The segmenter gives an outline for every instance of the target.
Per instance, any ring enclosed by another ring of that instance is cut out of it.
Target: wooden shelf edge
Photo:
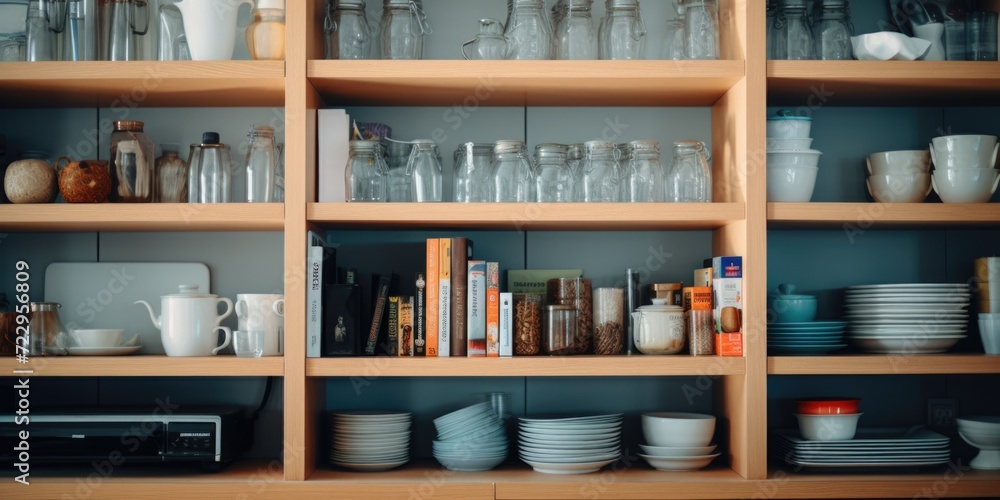
[[[972,497],[982,498],[995,497],[1000,488],[1000,471],[990,471],[970,469],[965,461],[954,460],[946,466],[938,469],[912,473],[873,473],[869,474],[855,473],[833,474],[812,473],[793,470],[788,466],[772,466],[767,480],[760,483],[775,493],[771,498],[786,498],[790,499],[815,498],[843,499],[848,498],[949,498]]]
[[[827,202],[792,203],[768,202],[767,207],[768,225],[772,227],[836,227],[848,230],[865,230],[873,227],[926,226],[991,226],[1000,225],[1000,205],[993,203],[964,204],[926,203],[904,204]]]
[[[306,362],[306,376],[312,377],[387,376],[410,377],[477,377],[538,376],[555,377],[574,376],[578,377],[595,376],[699,376],[742,375],[746,373],[746,362],[744,357],[732,357],[675,355],[675,356],[529,356],[506,358],[425,358],[399,357],[309,358]]]
[[[74,377],[79,376],[102,377],[161,377],[188,376],[211,377],[241,377],[284,376],[284,358],[276,356],[253,359],[238,358],[230,355],[207,357],[170,357],[163,355],[140,355],[129,356],[55,356],[33,357],[25,364],[18,363],[15,358],[0,358],[0,372],[25,377]]]
[[[886,375],[923,374],[1000,374],[1000,356],[990,356],[983,354],[928,354],[924,355],[902,354],[883,355],[871,354],[869,355],[840,355],[805,357],[785,356],[769,356],[767,363],[769,375],[853,375],[882,374]]]
[[[175,203],[149,204],[80,204],[53,203],[49,204],[0,205],[0,229],[12,231],[244,231],[281,231],[284,227],[284,205],[280,203],[242,203],[208,204]]]

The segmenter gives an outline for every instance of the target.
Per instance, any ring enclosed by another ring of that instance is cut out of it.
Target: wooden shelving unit
[[[856,498],[912,498],[921,496],[990,498],[996,496],[1000,482],[1000,472],[969,469],[966,461],[954,462],[947,467],[935,468],[923,472],[859,474],[855,473],[827,474],[796,470],[790,467],[774,467],[768,477],[770,484],[764,486],[774,493],[771,497],[792,499],[807,498],[828,498],[833,499]]]
[[[18,363],[14,358],[0,358],[0,373],[12,373],[16,375],[35,377],[154,377],[197,376],[235,377],[248,376],[275,376],[280,377],[284,375],[284,357],[264,357],[253,359],[240,358],[230,355],[224,355],[208,357],[170,357],[163,355],[137,355],[125,356],[55,356],[33,357],[25,364]]]
[[[284,226],[284,206],[280,203],[259,203],[194,204],[180,203],[132,204],[66,204],[0,205],[0,230],[31,232],[29,231],[281,231]]]
[[[869,354],[867,355],[837,355],[813,357],[794,357],[774,356],[768,357],[768,374],[775,375],[857,375],[862,374],[883,375],[930,374],[1000,374],[1000,357],[980,354],[969,354],[885,355]]]
[[[906,227],[988,227],[1000,225],[1000,211],[995,204],[987,203],[973,204],[918,203],[908,204],[869,203],[783,203],[769,202],[767,206],[768,227],[777,228],[813,227],[817,228],[828,227],[856,229]]]

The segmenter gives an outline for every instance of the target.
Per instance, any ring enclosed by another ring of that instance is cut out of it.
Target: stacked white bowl
[[[519,418],[519,458],[538,472],[554,474],[577,474],[595,472],[621,458],[621,428],[624,414],[603,415],[562,418]]]
[[[487,401],[463,408],[435,419],[434,423],[438,439],[433,442],[433,456],[446,468],[457,471],[486,471],[494,468],[506,459],[509,446],[505,424],[493,409],[491,403]]]
[[[869,155],[866,159],[869,176],[866,182],[868,191],[875,201],[883,203],[919,203],[924,201],[931,190],[931,158],[929,150],[901,150],[880,152]]]
[[[930,148],[931,157],[935,168],[932,175],[932,183],[934,190],[944,203],[983,203],[988,202],[1000,183],[1000,172],[996,168],[997,153],[1000,146],[996,136],[988,135],[952,135],[933,138]]]
[[[379,471],[388,470],[405,464],[409,458],[411,414],[406,412],[358,411],[332,413],[332,441],[330,460],[333,464],[360,471]]]
[[[990,416],[979,416],[957,419],[957,425],[960,436],[969,444],[980,449],[979,453],[969,464],[973,469],[1000,470],[1000,417]]]
[[[713,453],[717,445],[711,443],[714,435],[716,418],[711,414],[659,412],[657,413],[646,413],[641,416],[643,436],[647,444],[639,444],[643,452],[639,454],[649,465],[658,470],[671,471],[686,471],[704,468],[721,454]]]
[[[821,152],[810,148],[813,140],[810,136],[812,118],[797,116],[786,110],[782,110],[767,120],[767,200],[773,202],[810,202],[814,190]]]

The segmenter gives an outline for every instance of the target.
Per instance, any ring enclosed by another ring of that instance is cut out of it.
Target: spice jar
[[[162,203],[180,203],[188,201],[188,165],[179,155],[180,146],[176,144],[161,144],[162,156],[157,159],[154,166],[156,174],[156,188],[154,192],[154,201]]]
[[[252,10],[253,20],[246,29],[245,33],[248,50],[253,60],[283,60],[285,49],[285,13],[283,0],[258,0],[256,9]]]
[[[155,190],[154,157],[155,144],[143,131],[144,123],[140,121],[122,120],[114,122],[114,129],[110,138],[110,174],[112,182],[111,202],[152,202]]]
[[[547,304],[572,305],[576,310],[577,327],[575,333],[575,342],[576,352],[582,354],[590,351],[593,334],[593,309],[591,280],[586,278],[555,278],[547,281]]]
[[[576,308],[570,305],[555,304],[546,306],[545,312],[544,349],[546,354],[555,355],[573,354],[579,351],[575,343],[576,339],[577,313]]]
[[[514,354],[519,356],[526,355],[534,355],[539,353],[541,342],[542,325],[541,310],[542,294],[516,293],[513,295],[514,307]]]
[[[594,353],[598,355],[620,355],[624,347],[625,333],[624,325],[625,291],[621,288],[597,288],[593,290],[594,301],[593,305],[594,333]]]

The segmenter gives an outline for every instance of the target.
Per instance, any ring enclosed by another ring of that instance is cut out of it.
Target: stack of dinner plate
[[[845,290],[845,314],[849,324],[849,341],[861,350],[876,353],[914,354],[943,353],[966,336],[969,319],[968,309],[971,295],[968,285],[964,283],[915,283],[911,284],[883,284],[852,286]]]
[[[768,452],[775,458],[789,465],[806,468],[832,469],[837,468],[887,468],[937,466],[948,463],[950,459],[950,437],[919,427],[889,427],[885,428],[858,428],[854,438],[847,440],[827,441],[807,440],[802,438],[798,430],[780,429],[772,432]]]
[[[539,472],[555,474],[571,474],[595,472],[619,459],[621,455],[621,431],[623,414],[610,414],[593,416],[561,418],[519,418],[519,458]]]
[[[457,471],[483,471],[492,469],[504,461],[508,454],[508,440],[506,427],[502,419],[495,412],[490,402],[483,402],[456,411],[440,417],[434,420],[438,439],[433,442],[433,456],[446,468]]]
[[[330,454],[331,463],[343,467],[361,471],[379,471],[388,470],[405,464],[409,459],[409,453],[411,414],[406,412],[366,411],[336,412],[332,414],[332,444]]]

